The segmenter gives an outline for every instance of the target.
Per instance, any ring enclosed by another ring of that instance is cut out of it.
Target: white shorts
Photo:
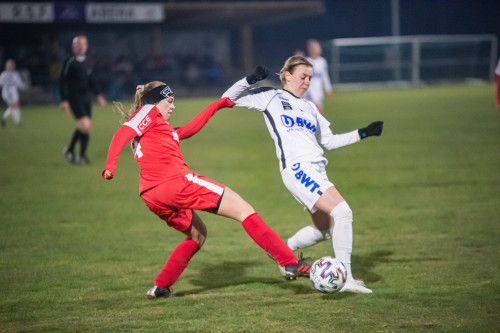
[[[312,213],[316,212],[318,208],[314,207],[319,197],[330,187],[335,185],[329,181],[325,170],[326,162],[316,162],[312,163],[308,162],[296,163],[291,166],[284,169],[281,173],[284,184],[294,197],[299,202]]]
[[[16,103],[19,101],[19,94],[17,90],[17,89],[4,88],[2,91],[2,97],[6,104],[9,105]]]

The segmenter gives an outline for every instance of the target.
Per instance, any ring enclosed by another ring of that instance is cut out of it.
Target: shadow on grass
[[[179,297],[201,293],[208,290],[220,289],[232,286],[260,283],[268,285],[275,285],[281,288],[293,290],[295,294],[307,294],[316,292],[308,285],[293,283],[296,281],[286,281],[280,275],[277,264],[275,270],[270,272],[270,277],[266,278],[267,277],[248,276],[248,270],[253,267],[262,265],[262,261],[225,261],[217,265],[206,266],[200,269],[199,277],[191,279],[190,282],[199,287],[192,290],[181,292],[175,292],[175,295]]]
[[[383,278],[381,276],[373,272],[374,267],[382,263],[391,262],[390,255],[392,257],[393,251],[382,250],[378,250],[370,253],[368,255],[362,256],[352,255],[352,266],[353,276],[362,280],[366,283],[371,283],[376,282],[381,280]]]
[[[210,290],[226,288],[226,287],[258,283],[269,285],[274,285],[284,289],[291,290],[296,294],[308,294],[317,293],[311,285],[302,283],[293,283],[296,281],[286,281],[281,277],[277,267],[270,273],[271,277],[266,277],[248,276],[248,270],[253,267],[263,264],[259,261],[225,261],[217,265],[206,266],[201,268],[198,278],[194,278],[189,282],[199,287],[192,290],[176,293],[175,294],[179,297],[201,293]],[[383,277],[373,272],[374,267],[381,263],[390,261],[389,257],[394,253],[391,251],[377,250],[365,256],[353,256],[352,258],[354,275],[364,280],[367,284],[380,281]],[[340,294],[324,294],[322,298],[329,299],[335,297],[336,299],[354,296],[352,293],[344,293]],[[311,258],[304,258],[310,263],[312,262]]]

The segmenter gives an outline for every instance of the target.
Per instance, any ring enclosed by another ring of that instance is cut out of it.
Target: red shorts
[[[192,172],[188,174],[163,183],[142,193],[141,197],[145,202],[148,208],[162,219],[171,227],[179,231],[184,232],[190,227],[194,209],[215,212],[217,211],[225,188],[225,186],[214,181],[204,176]]]

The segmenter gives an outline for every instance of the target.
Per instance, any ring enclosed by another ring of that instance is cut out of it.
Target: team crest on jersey
[[[284,110],[292,110],[292,107],[289,102],[283,101],[281,101],[282,105]]]

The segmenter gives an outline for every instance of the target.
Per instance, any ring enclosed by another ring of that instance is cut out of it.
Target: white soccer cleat
[[[350,280],[345,283],[344,287],[340,290],[340,292],[344,292],[363,293],[372,293],[372,290],[369,289],[363,285],[359,284],[360,281],[362,284],[362,281],[352,280]]]

